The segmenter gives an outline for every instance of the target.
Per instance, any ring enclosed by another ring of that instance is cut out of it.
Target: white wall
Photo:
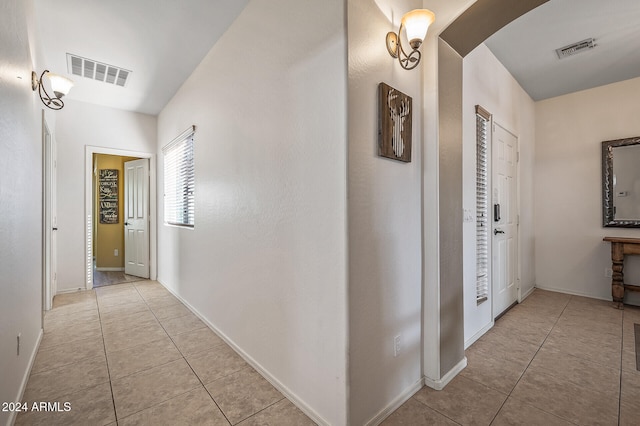
[[[535,213],[536,231],[536,261],[535,270],[537,287],[541,288],[611,300],[611,279],[605,277],[604,270],[611,267],[610,244],[601,241],[604,236],[619,236],[640,237],[640,229],[606,228],[602,227],[601,150],[601,141],[640,136],[640,121],[638,117],[640,102],[637,95],[640,91],[640,78],[617,83],[541,101],[536,103]],[[640,282],[640,274],[630,274],[628,282]]]
[[[422,1],[410,0],[390,2],[370,0],[353,0],[348,2],[349,52],[349,146],[348,181],[349,203],[349,253],[350,419],[350,424],[361,425],[374,418],[397,398],[419,388],[421,381],[421,177],[422,155],[422,64],[412,71],[404,70],[388,53],[384,44],[386,32],[398,30],[400,18],[405,12],[422,6]],[[412,97],[413,108],[412,119],[412,162],[406,163],[378,157],[378,85],[382,81]],[[401,335],[401,354],[394,358],[394,338]]]
[[[85,288],[86,275],[85,242],[85,149],[86,145],[130,151],[152,153],[156,152],[156,141],[157,119],[153,116],[105,107],[67,99],[64,109],[57,112],[56,117],[57,165],[57,202],[58,224],[57,238],[58,256],[58,272],[57,289],[59,293]]]
[[[196,213],[194,230],[165,226],[159,217],[159,280],[186,301],[317,421],[339,426],[347,423],[346,331],[346,51],[345,6],[343,1],[278,0],[251,1],[165,108],[158,118],[158,150],[189,126],[195,124]],[[158,186],[162,188],[162,155],[159,156]],[[158,211],[162,213],[162,198],[158,199]]]
[[[535,136],[535,105],[533,101],[486,46],[481,44],[463,59],[463,198],[464,209],[472,212],[475,219],[476,205],[476,126],[475,105],[480,105],[492,113],[494,121],[517,136],[520,149],[519,180],[520,206],[520,220],[519,237],[521,294],[526,295],[535,285],[534,265],[535,261],[534,251],[533,184],[533,171]],[[493,321],[491,306],[491,288],[488,302],[476,305],[476,226],[474,221],[464,223],[463,231],[464,261],[464,300],[465,348],[479,337]]]
[[[36,69],[36,37],[29,29],[33,27],[32,1],[8,0],[0,3],[0,26],[2,33],[0,42],[0,157],[0,263],[0,402],[19,401],[41,333],[42,303],[42,171],[41,103],[35,92],[31,91],[31,71]],[[10,424],[10,412],[0,411],[0,425]],[[21,332],[21,354],[17,355],[17,336]]]

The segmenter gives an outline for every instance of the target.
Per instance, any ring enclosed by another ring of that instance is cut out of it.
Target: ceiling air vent
[[[556,48],[556,52],[559,58],[560,59],[577,54],[592,48],[596,46],[594,38],[589,38],[573,44],[557,49]]]
[[[115,66],[106,64],[71,54],[67,53],[68,72],[73,75],[80,76],[111,84],[118,85],[124,88],[132,71],[123,69]]]

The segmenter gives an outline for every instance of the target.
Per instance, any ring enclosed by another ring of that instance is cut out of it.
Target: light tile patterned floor
[[[262,377],[160,284],[150,281],[141,281],[56,296],[53,309],[45,314],[45,333],[29,379],[23,400],[31,405],[33,401],[71,402],[71,412],[22,412],[17,418],[17,425],[260,425],[314,425],[309,419]]]
[[[163,287],[156,282],[146,281],[99,288],[93,291],[60,295],[54,299],[54,309],[45,315],[45,333],[22,401],[71,401],[71,412],[32,412],[18,415],[16,425],[293,425],[314,425],[307,417],[257,373],[250,366]],[[640,323],[640,309],[628,306],[617,311],[608,302],[537,290],[532,295],[501,318],[491,330],[467,350],[468,367],[441,392],[423,388],[386,420],[385,425],[639,425],[640,415],[640,372],[636,370],[634,323]]]
[[[628,425],[640,425],[640,371],[636,371],[634,323],[640,323],[640,308],[628,306],[623,310],[614,309],[610,302],[538,290],[497,321],[494,327],[466,351],[468,367],[441,392],[423,388],[388,418],[383,425]]]

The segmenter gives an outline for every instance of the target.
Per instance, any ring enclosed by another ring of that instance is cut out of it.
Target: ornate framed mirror
[[[602,142],[602,177],[603,199],[603,227],[640,227],[640,137],[634,137]]]

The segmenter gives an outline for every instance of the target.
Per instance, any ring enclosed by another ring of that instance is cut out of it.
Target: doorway
[[[494,122],[492,129],[492,200],[493,210],[492,233],[492,270],[493,318],[497,318],[518,300],[519,279],[518,268],[518,231],[519,219],[518,186],[518,138],[498,124]]]
[[[100,286],[156,278],[155,251],[155,203],[156,197],[155,184],[155,159],[153,154],[86,146],[86,168],[87,172],[85,188],[86,196],[86,289]],[[132,263],[137,268],[131,269]],[[136,238],[127,238],[131,235]]]
[[[43,165],[43,258],[44,262],[43,269],[43,311],[51,310],[53,305],[53,299],[57,291],[57,243],[56,236],[57,227],[56,200],[57,196],[56,173],[56,144],[45,118],[45,113],[43,110],[42,115]]]
[[[146,231],[148,227],[148,190],[149,186],[148,159],[141,159],[137,157],[102,154],[95,153],[93,157],[93,207],[93,283],[94,287],[134,281],[144,278],[149,279],[148,259],[149,233],[145,232],[138,238],[133,239],[127,238],[129,227],[127,221],[131,221],[129,211],[144,218],[144,225],[137,225]],[[143,267],[131,269],[129,258],[136,257],[136,253],[146,254],[146,260],[141,261]],[[132,163],[142,165],[144,174],[130,173],[128,165]],[[139,181],[140,188],[131,186]],[[131,202],[134,196],[136,200]]]

